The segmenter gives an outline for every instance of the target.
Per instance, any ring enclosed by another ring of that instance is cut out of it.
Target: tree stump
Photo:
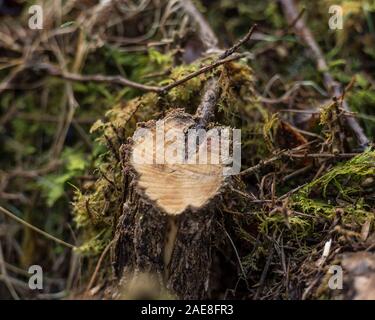
[[[225,160],[213,163],[212,158],[221,156],[218,146],[208,137],[195,148],[171,155],[169,151],[174,147],[187,144],[187,131],[197,126],[197,118],[180,110],[173,110],[163,120],[164,127],[160,129],[159,122],[151,121],[139,125],[143,132],[149,132],[140,139],[136,138],[138,130],[132,140],[121,147],[125,188],[123,213],[117,224],[114,265],[116,275],[125,287],[131,286],[146,274],[151,275],[158,284],[159,290],[167,289],[170,294],[181,299],[203,299],[211,297],[210,290],[214,275],[220,269],[220,265],[214,265],[215,250],[220,247],[224,250],[228,250],[228,245],[223,227],[223,215],[220,209],[224,203],[232,207],[232,197],[234,178],[223,174],[226,165]],[[195,158],[199,160],[203,155],[202,150],[207,150],[207,164],[191,164],[187,159]],[[167,159],[164,163],[155,163],[155,159],[160,159],[169,152],[170,157],[175,158],[173,163]],[[180,135],[181,139],[170,140],[157,138],[157,133],[167,137]],[[138,159],[153,159],[153,163],[139,163]],[[228,143],[221,135],[220,143]]]

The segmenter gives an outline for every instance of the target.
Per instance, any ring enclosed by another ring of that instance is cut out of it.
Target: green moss
[[[301,244],[308,239],[320,237],[319,230],[321,225],[332,222],[340,213],[340,218],[344,227],[346,226],[350,229],[359,231],[363,223],[374,216],[371,210],[374,204],[374,200],[370,198],[366,197],[366,187],[362,185],[367,178],[373,178],[375,175],[375,151],[369,150],[346,162],[338,164],[321,177],[309,183],[294,195],[290,199],[288,207],[289,213],[286,222],[286,217],[280,212],[276,212],[272,214],[262,210],[257,213],[260,232],[267,235],[285,230],[289,224],[288,233],[288,237],[295,239]]]
[[[110,233],[106,230],[102,230],[102,231],[98,233],[92,238],[87,240],[80,246],[75,249],[76,252],[84,256],[95,256],[101,253],[105,248],[108,245],[110,237]]]
[[[348,161],[337,165],[321,177],[311,182],[299,191],[296,195],[292,197],[292,209],[299,210],[304,213],[312,215],[312,220],[317,218],[332,219],[336,216],[336,210],[339,208],[345,212],[342,218],[344,224],[350,225],[359,228],[369,217],[373,216],[371,209],[371,200],[365,197],[366,191],[362,184],[368,176],[370,178],[375,176],[375,151],[368,150]],[[293,221],[290,221],[291,225],[293,225]]]
[[[195,77],[179,86],[174,88],[167,93],[167,98],[171,104],[178,107],[187,106],[195,96],[199,97],[199,93],[202,87],[202,85],[207,76],[208,75],[200,75],[202,76]],[[199,69],[199,64],[193,64],[187,66],[185,65],[174,68],[171,73],[170,79],[159,84],[166,85],[172,82],[177,81],[183,78],[187,75]],[[195,105],[196,103],[199,101],[195,101]]]
[[[367,150],[367,151],[357,156],[346,162],[337,165],[321,177],[310,183],[299,192],[299,194],[307,196],[312,190],[314,188],[320,188],[323,196],[327,196],[327,191],[329,188],[333,188],[336,194],[345,198],[349,197],[352,195],[358,195],[362,190],[359,183],[362,182],[364,177],[370,176],[370,177],[375,175],[375,151]]]

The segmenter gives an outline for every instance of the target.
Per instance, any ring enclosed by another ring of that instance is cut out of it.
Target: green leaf
[[[67,172],[76,171],[82,171],[85,169],[86,163],[85,159],[82,153],[72,151],[71,153],[69,149],[69,152],[65,153],[64,156],[67,162],[66,167],[66,169],[69,171]]]

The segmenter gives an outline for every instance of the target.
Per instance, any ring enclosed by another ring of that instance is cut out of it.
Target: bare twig
[[[264,285],[267,275],[269,268],[271,264],[274,252],[274,247],[273,244],[269,250],[267,260],[264,268],[261,275],[258,288],[254,297],[255,300],[257,300],[262,293],[263,291]]]
[[[218,80],[219,79],[215,78],[208,81],[205,87],[204,93],[200,104],[197,109],[196,114],[195,114],[198,120],[198,127],[202,128],[206,126],[211,118],[213,118],[214,114],[214,109],[220,94],[220,90],[218,84]],[[230,48],[220,55],[216,63],[216,64],[224,59],[225,60],[234,53],[244,44],[250,39],[257,25],[253,25],[245,36],[236,43]]]
[[[289,23],[286,29],[286,31],[288,31],[293,28],[296,24],[303,16],[306,10],[306,9],[307,8],[303,7],[297,16],[290,22]]]
[[[195,116],[197,117],[198,121],[198,127],[205,127],[214,115],[214,111],[218,98],[220,94],[220,89],[218,85],[218,78],[216,77],[207,82],[201,102],[197,109]],[[238,49],[250,39],[257,25],[253,25],[245,36],[230,48],[220,55],[217,61],[212,64],[215,65],[221,62],[219,61],[225,61],[229,59],[228,57],[235,53]],[[243,55],[237,55],[233,57],[241,56]]]
[[[0,268],[1,272],[0,276],[2,275],[4,279],[4,281],[10,293],[14,300],[18,300],[20,299],[13,285],[8,276],[6,265],[4,258],[1,241],[0,242]]]
[[[214,115],[214,106],[216,105],[220,91],[219,87],[218,87],[216,79],[209,79],[206,84],[204,89],[204,93],[201,102],[196,111],[195,115],[198,120],[197,128],[205,128]]]
[[[73,249],[75,248],[75,246],[57,238],[42,230],[29,223],[22,219],[18,217],[17,216],[1,206],[0,207],[0,211],[12,219],[18,222],[27,227],[40,234],[47,238],[67,247]]]
[[[218,51],[218,39],[211,27],[203,16],[195,6],[191,0],[182,1],[182,6],[185,11],[194,21],[197,25],[199,30],[199,36],[202,43],[205,46],[206,52],[211,51]],[[218,77],[214,77],[206,83],[203,94],[201,103],[198,107],[196,112],[196,116],[198,121],[198,126],[205,126],[214,113],[215,106],[220,95],[220,90],[218,84]],[[223,57],[224,59],[229,56],[228,55]],[[220,61],[220,57],[217,62]]]
[[[294,22],[299,15],[297,8],[295,4],[294,0],[280,0],[286,17],[290,24],[293,23],[297,34],[310,49],[319,71],[323,74],[325,84],[327,91],[331,92],[334,97],[338,99],[342,97],[344,92],[340,84],[334,80],[332,76],[329,72],[329,69],[323,53],[310,30],[305,23],[303,19],[299,19],[294,23]],[[357,139],[361,149],[365,149],[369,144],[369,140],[364,133],[363,129],[355,118],[351,117],[347,117],[347,122]],[[349,105],[345,99],[342,99],[342,106],[345,111],[350,111]]]
[[[293,153],[287,155],[293,158],[352,158],[359,155],[361,153],[340,153],[336,154],[324,153],[319,153],[301,154],[291,154]]]
[[[283,157],[298,158],[344,158],[344,159],[348,158],[352,158],[360,154],[358,153],[340,153],[336,154],[330,153],[306,153],[304,149],[307,145],[309,145],[314,141],[312,141],[302,145],[296,147],[292,149],[285,149],[280,151],[275,155],[266,160],[262,160],[257,164],[240,172],[238,175],[240,176],[250,174],[255,172],[266,166],[275,162],[279,160]]]
[[[239,48],[247,42],[249,41],[257,26],[257,24],[254,24],[249,30],[245,36],[236,43],[230,48],[226,50],[223,54],[220,55],[218,59],[224,59],[229,56],[238,51]]]
[[[206,20],[192,2],[191,0],[182,0],[182,6],[185,11],[194,21],[198,25],[200,39],[202,43],[206,48],[206,52],[213,51],[218,51],[218,39],[210,26]],[[215,77],[206,84],[202,98],[201,104],[197,107],[196,116],[198,120],[198,126],[205,126],[213,116],[215,108],[220,92],[218,81],[219,81],[218,77]],[[224,51],[212,65],[216,65],[220,63],[220,61],[225,61],[228,57],[237,52],[240,47],[249,40],[255,29],[256,25],[254,25],[245,36],[230,48]],[[168,87],[164,89],[169,89]]]
[[[4,275],[0,274],[0,281],[10,281],[13,286],[15,286],[20,289],[26,290],[30,290],[30,289],[27,283],[16,278],[10,277],[11,276],[5,277]]]
[[[124,77],[118,75],[114,76],[107,76],[98,74],[92,75],[82,75],[74,73],[63,71],[57,67],[51,64],[47,63],[43,63],[38,65],[39,68],[47,71],[49,75],[53,76],[60,77],[66,80],[78,82],[90,82],[105,83],[116,84],[125,86],[147,92],[154,92],[164,94],[174,88],[204,73],[206,73],[226,63],[237,60],[245,56],[241,54],[240,54],[227,58],[218,60],[208,65],[204,66],[180,79],[173,82],[165,86],[153,86],[145,85],[140,83],[134,82]]]
[[[43,63],[38,65],[39,68],[47,71],[49,75],[54,76],[60,77],[66,80],[80,82],[89,82],[108,83],[121,85],[140,90],[145,91],[157,92],[161,92],[163,87],[153,86],[149,86],[134,82],[124,77],[120,76],[106,76],[97,74],[93,75],[82,75],[64,71],[53,65],[48,63]]]
[[[51,172],[57,169],[62,163],[62,161],[53,159],[48,164],[43,167],[35,169],[29,169],[29,170],[21,168],[17,168],[13,170],[6,174],[11,178],[17,177],[28,178],[33,179]]]
[[[206,48],[206,50],[218,49],[218,40],[214,32],[204,17],[199,11],[196,7],[191,0],[183,0],[181,2],[183,10],[192,18],[197,25],[199,30],[199,36],[202,43]]]
[[[225,228],[220,224],[220,225],[222,228],[233,248],[237,259],[240,267],[243,279],[245,282],[247,286],[248,289],[249,287],[249,285],[247,279],[246,273],[243,265],[239,254],[235,244],[231,237]]]
[[[280,159],[280,158],[284,155],[279,153],[279,154],[263,161],[261,161],[257,164],[251,167],[240,172],[239,175],[245,175],[256,172],[257,171],[263,167],[276,161]]]
[[[105,256],[111,247],[114,242],[114,240],[112,240],[105,248],[102,253],[98,261],[93,274],[86,288],[86,290],[85,294],[88,294],[90,290],[93,286],[94,285],[98,274],[103,261]]]
[[[162,92],[160,93],[166,92],[177,86],[182,84],[196,77],[201,74],[208,72],[218,67],[219,66],[232,61],[237,60],[245,56],[241,54],[239,54],[228,58],[218,60],[214,62],[213,63],[203,67],[196,71],[189,74],[181,79],[174,82],[159,89],[158,92]]]

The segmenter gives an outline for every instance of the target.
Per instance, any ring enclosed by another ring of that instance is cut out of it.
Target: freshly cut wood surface
[[[223,183],[223,164],[211,164],[211,160],[212,155],[219,156],[219,149],[207,142],[207,164],[188,164],[185,158],[185,153],[180,153],[181,163],[172,163],[156,164],[154,160],[152,164],[143,164],[136,161],[134,155],[131,159],[131,164],[138,173],[139,177],[138,185],[145,191],[146,196],[157,203],[157,205],[169,215],[176,215],[180,214],[189,207],[193,208],[200,208],[216,195]],[[144,157],[150,157],[155,160],[157,152],[164,152],[167,159],[166,150],[173,143],[181,143],[181,141],[170,141],[166,139],[157,143],[154,134],[144,138],[143,140],[135,142],[133,149],[133,154],[143,154]],[[171,132],[182,133],[193,126],[195,122],[191,116],[183,113],[173,113],[164,119],[164,133]],[[156,122],[149,128],[152,133],[156,133]],[[197,158],[204,147],[200,145],[199,150],[196,150]],[[164,142],[164,150],[159,145]]]

